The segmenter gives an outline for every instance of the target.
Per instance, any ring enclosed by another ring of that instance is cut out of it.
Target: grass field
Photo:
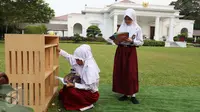
[[[140,87],[140,91],[137,96],[141,104],[137,105],[130,104],[130,101],[124,102],[120,102],[116,99],[119,95],[112,92],[112,81],[113,59],[116,47],[116,46],[103,45],[99,45],[91,44],[94,56],[101,70],[100,77],[101,75],[100,84],[100,97],[99,101],[95,105],[97,107],[87,112],[200,112],[200,48],[176,48],[142,47],[138,48],[139,72]],[[68,62],[64,60],[64,58],[60,57],[60,71],[59,75],[63,76],[68,73],[70,68]],[[70,53],[73,53],[74,49],[80,45],[78,44],[61,43],[60,47]],[[4,45],[0,42],[0,71],[4,71]],[[58,112],[59,105],[56,97],[54,101],[57,105],[49,107],[49,112]]]

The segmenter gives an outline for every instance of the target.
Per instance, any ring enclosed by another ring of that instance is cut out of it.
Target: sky
[[[96,7],[100,8],[113,3],[116,1],[114,0],[45,0],[45,2],[49,3],[49,5],[53,10],[54,8],[55,14],[55,16],[59,16],[71,13],[81,13],[81,10],[83,10],[85,6],[86,3],[88,7]],[[149,4],[158,5],[168,5],[172,2],[170,1],[175,1],[173,0],[130,0],[136,3],[142,4],[142,2],[149,2]],[[120,1],[122,0],[117,0]]]

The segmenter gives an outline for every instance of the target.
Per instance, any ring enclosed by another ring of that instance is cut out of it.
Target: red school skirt
[[[138,77],[138,65],[137,56],[136,47],[130,47],[118,46],[117,50],[116,51],[114,62],[113,79],[113,92],[114,92],[126,95],[132,95],[138,92],[139,88]]]
[[[60,90],[59,94],[59,98],[63,104],[65,109],[68,110],[78,110],[85,107],[90,106],[90,105],[95,103],[95,101],[96,103],[99,97],[99,93],[98,92],[92,93],[91,91],[85,90],[81,90],[76,88],[70,87],[71,88],[62,87],[64,88]]]

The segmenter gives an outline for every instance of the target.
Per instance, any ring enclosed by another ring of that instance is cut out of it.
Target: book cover
[[[125,39],[129,38],[129,33],[127,32],[119,32],[121,33],[116,33],[114,34],[110,37],[108,37],[112,40],[114,40],[123,41]]]
[[[67,74],[64,78],[65,83],[66,82],[75,83],[80,83],[81,81],[80,76],[78,74],[74,73],[70,72],[72,73]]]

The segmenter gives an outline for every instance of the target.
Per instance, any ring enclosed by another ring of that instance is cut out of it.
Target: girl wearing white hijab
[[[62,50],[58,49],[60,52],[59,54],[63,56],[66,60],[68,60],[70,64],[77,74],[79,74],[81,79],[81,83],[69,83],[63,87],[63,88],[59,93],[59,97],[62,102],[63,103],[66,110],[79,110],[83,111],[91,108],[94,107],[93,103],[94,103],[98,100],[99,96],[98,90],[99,80],[99,74],[100,70],[92,54],[91,48],[89,45],[83,44],[85,45],[82,45],[75,50],[73,55],[69,54],[66,52]]]
[[[135,96],[135,93],[137,93],[139,89],[138,78],[138,66],[137,57],[136,46],[140,46],[144,44],[143,43],[142,31],[139,25],[137,24],[136,15],[135,11],[132,9],[128,9],[125,11],[124,18],[124,19],[118,31],[119,32],[127,32],[129,33],[129,37],[128,39],[124,39],[122,42],[118,42],[114,41],[118,46],[117,50],[116,51],[114,62],[113,79],[113,91],[124,95],[118,99],[121,101],[124,101],[128,99],[128,96],[132,96],[131,99],[132,103],[135,104],[139,104],[139,103]]]

